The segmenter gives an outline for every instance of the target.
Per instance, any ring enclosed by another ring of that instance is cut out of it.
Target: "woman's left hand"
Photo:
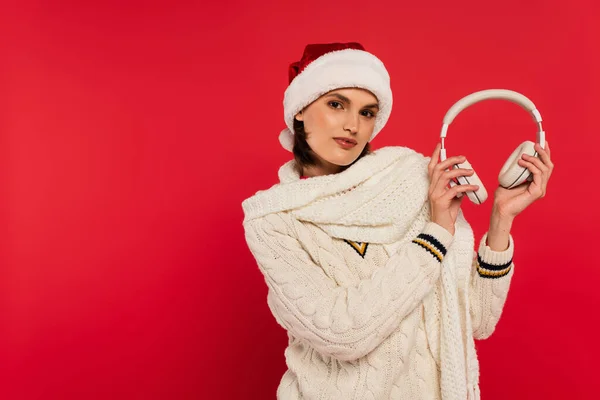
[[[528,181],[512,189],[507,189],[500,186],[496,189],[494,197],[494,209],[502,218],[513,219],[536,200],[543,198],[546,194],[548,182],[553,171],[554,165],[551,159],[549,143],[546,141],[544,150],[537,142],[534,149],[538,152],[539,158],[524,154],[518,161],[519,165],[527,168],[533,174],[533,181]]]

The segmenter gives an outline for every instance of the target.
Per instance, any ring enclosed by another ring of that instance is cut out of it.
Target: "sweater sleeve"
[[[355,287],[341,287],[323,271],[303,248],[297,237],[297,230],[301,229],[301,223],[283,214],[274,214],[244,223],[247,245],[255,258],[269,288],[268,303],[278,323],[296,337],[307,342],[319,352],[344,361],[352,361],[369,353],[397,328],[400,323],[422,300],[433,288],[440,274],[441,262],[454,237],[449,232],[437,224],[429,222],[415,239],[400,246],[383,267],[377,269],[369,279],[362,280]],[[325,252],[329,251],[325,245],[320,248]]]
[[[487,232],[480,241],[478,250],[474,254],[471,276],[470,310],[473,326],[473,334],[475,339],[486,339],[493,333],[501,316],[507,297],[514,270],[513,258],[514,252],[514,243],[512,235],[509,236],[509,247],[503,251],[493,251],[487,244]]]

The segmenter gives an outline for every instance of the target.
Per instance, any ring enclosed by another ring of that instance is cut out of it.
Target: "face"
[[[356,88],[345,88],[332,91],[322,96],[296,115],[296,119],[303,122],[308,144],[320,161],[321,174],[338,172],[344,167],[349,165],[359,157],[374,131],[375,117],[379,110],[377,98],[369,91]]]

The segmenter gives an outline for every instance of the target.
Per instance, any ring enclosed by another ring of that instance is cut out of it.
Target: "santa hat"
[[[360,43],[352,42],[349,43],[308,44],[305,48],[304,53],[300,61],[292,63],[289,67],[289,85],[285,92],[284,99],[284,117],[287,128],[281,132],[279,139],[282,146],[289,151],[293,151],[294,135],[293,123],[295,115],[323,95],[333,90],[341,88],[360,88],[368,90],[378,98],[379,110],[376,115],[374,130],[370,139],[371,140],[381,131],[390,116],[393,100],[390,84],[390,77],[382,61],[372,54],[366,51]]]

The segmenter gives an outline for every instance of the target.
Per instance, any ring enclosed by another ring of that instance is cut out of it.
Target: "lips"
[[[340,137],[333,138],[339,146],[340,145],[343,148],[348,149],[352,148],[357,145],[357,144],[356,140],[350,138]]]

